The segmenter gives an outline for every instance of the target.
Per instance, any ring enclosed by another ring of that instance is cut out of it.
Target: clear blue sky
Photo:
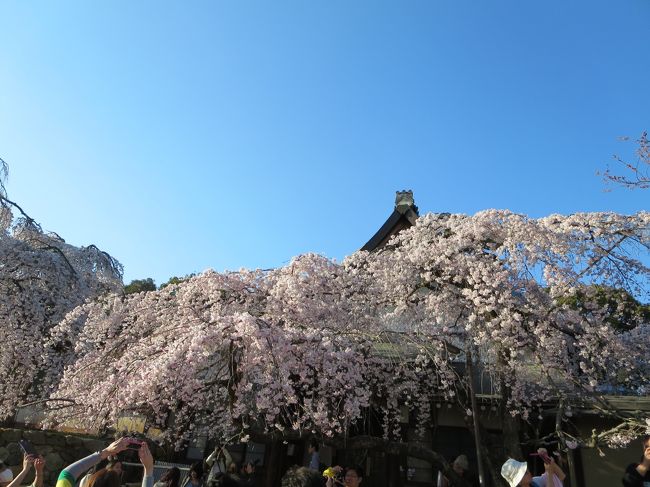
[[[411,188],[421,211],[475,212],[487,208],[507,208],[534,216],[581,211],[612,210],[627,213],[649,208],[650,192],[605,191],[595,172],[609,164],[613,153],[630,154],[633,147],[616,140],[621,135],[637,136],[650,128],[650,4],[649,0],[603,1],[339,1],[165,1],[53,2],[15,0],[0,3],[0,156],[10,164],[9,194],[45,227],[77,245],[96,244],[126,265],[125,279],[152,277],[157,281],[211,267],[217,270],[279,266],[297,254],[314,251],[339,259],[362,246],[391,213],[395,190]]]

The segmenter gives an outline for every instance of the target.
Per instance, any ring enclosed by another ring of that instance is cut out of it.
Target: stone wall
[[[23,454],[17,441],[23,438],[29,441],[34,447],[46,460],[44,487],[49,487],[54,485],[61,470],[66,466],[84,457],[105,447],[111,440],[101,439],[94,437],[80,436],[51,431],[11,429],[0,429],[0,460],[4,460],[6,464],[11,467],[15,474],[21,470]],[[24,480],[23,485],[29,485],[33,479],[33,469],[29,476]]]

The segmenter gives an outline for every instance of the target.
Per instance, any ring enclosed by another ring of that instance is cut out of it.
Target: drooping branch
[[[66,404],[58,406],[51,406],[47,408],[51,410],[78,405],[78,401],[74,399],[64,398],[57,398],[53,397],[51,398],[41,399],[22,404],[17,407],[18,409],[36,406],[36,405],[45,404],[53,402],[62,402]]]

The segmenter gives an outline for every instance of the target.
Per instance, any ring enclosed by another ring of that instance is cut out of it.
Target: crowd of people
[[[102,450],[81,459],[63,469],[58,477],[56,487],[118,487],[122,485],[123,464],[118,455],[129,448],[136,450],[143,469],[141,487],[253,487],[255,483],[255,466],[247,461],[238,469],[226,447],[217,447],[204,461],[192,465],[185,479],[181,482],[181,470],[177,467],[170,467],[154,485],[154,460],[146,441],[125,437],[115,441]],[[281,480],[281,487],[371,487],[363,483],[364,471],[360,466],[334,466],[323,469],[320,463],[319,447],[317,441],[311,441],[308,446],[308,455],[304,466],[296,466],[288,470]],[[553,457],[541,447],[535,454],[543,460],[544,472],[537,476],[533,476],[526,462],[510,458],[502,465],[501,474],[510,487],[563,487],[566,475]],[[43,487],[45,460],[37,455],[25,453],[21,470],[15,476],[10,468],[0,462],[0,487],[19,487],[33,468],[35,473],[31,487]],[[626,469],[622,481],[623,487],[650,487],[650,434],[642,439],[643,453],[639,462],[630,464]],[[465,484],[474,486],[477,482],[470,472],[468,457],[460,454],[451,465],[452,475],[438,477],[437,487],[459,487],[458,478]],[[205,477],[204,463],[209,470]]]

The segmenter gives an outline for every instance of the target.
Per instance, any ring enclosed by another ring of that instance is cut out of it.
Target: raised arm
[[[22,481],[26,476],[28,474],[35,459],[34,455],[26,455],[25,453],[23,460],[23,467],[21,471],[16,476],[6,487],[19,487]]]
[[[561,468],[555,461],[554,459],[551,459],[551,463],[554,469],[555,474],[559,479],[559,480],[563,482],[565,480],[566,476],[566,475]]]
[[[35,471],[35,479],[31,487],[43,487],[43,474],[45,463],[44,458],[39,456],[35,459],[34,463]]]
[[[111,455],[115,455],[127,449],[129,443],[127,438],[122,438],[112,443],[104,449],[99,452],[94,453],[66,467],[60,474],[55,487],[73,487],[76,483],[77,479],[85,472],[102,460],[107,458]]]
[[[144,473],[141,487],[153,487],[153,467],[154,461],[152,455],[146,442],[143,442],[139,450],[139,458],[144,468]]]
[[[546,475],[547,473],[547,484],[550,487],[563,487],[563,482],[566,476],[560,467],[556,463],[552,457],[551,462],[544,464]]]

